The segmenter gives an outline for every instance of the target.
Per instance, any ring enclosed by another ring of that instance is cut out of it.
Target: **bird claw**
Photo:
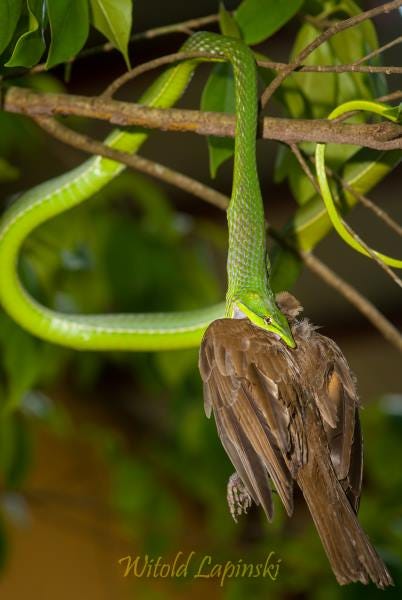
[[[243,514],[247,514],[252,502],[252,499],[239,475],[235,471],[228,480],[227,489],[227,501],[230,512],[235,522],[238,523],[237,517]]]

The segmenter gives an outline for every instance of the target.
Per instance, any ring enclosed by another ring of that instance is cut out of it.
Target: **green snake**
[[[280,337],[288,346],[293,347],[294,342],[286,319],[277,307],[268,277],[264,212],[256,165],[256,133],[258,102],[256,65],[252,51],[242,41],[207,32],[199,32],[190,37],[180,49],[184,52],[208,53],[208,58],[191,59],[168,68],[148,89],[140,99],[140,103],[154,108],[168,108],[175,104],[184,92],[197,65],[206,60],[231,62],[235,77],[236,131],[232,195],[227,213],[229,234],[228,263],[228,285],[226,302],[198,310],[168,313],[101,315],[73,315],[60,313],[40,305],[23,287],[18,276],[18,261],[21,247],[29,234],[38,226],[57,215],[83,202],[106,185],[125,168],[120,163],[96,156],[71,171],[35,187],[22,195],[5,213],[0,229],[0,302],[7,313],[23,327],[35,335],[50,342],[83,350],[155,350],[193,347],[198,345],[207,326],[214,320],[223,316],[233,317],[245,315],[256,325]],[[144,131],[135,129],[130,131],[116,130],[107,137],[105,143],[112,148],[129,153],[135,153],[149,136]]]

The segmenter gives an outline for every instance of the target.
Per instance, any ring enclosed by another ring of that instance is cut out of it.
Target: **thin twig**
[[[390,48],[401,43],[402,43],[402,36],[400,36],[383,45],[362,57],[353,63],[355,65],[359,65],[364,62],[376,56],[377,56],[385,51]]]
[[[393,272],[391,268],[380,259],[372,248],[367,245],[353,229],[353,228],[343,220],[342,221],[344,225],[350,234],[366,251],[381,269],[385,271],[388,276],[400,287],[402,287],[402,280]],[[322,197],[321,191],[317,181],[310,168],[296,144],[291,144],[290,147],[300,166],[312,184],[319,196]]]
[[[402,6],[402,0],[394,0],[387,3],[356,15],[343,21],[338,22],[327,29],[303,49],[295,58],[293,62],[288,65],[281,71],[277,75],[267,87],[261,97],[261,106],[265,107],[269,99],[287,77],[302,64],[305,59],[316,49],[331,37],[338,33],[356,25],[368,19],[373,18],[379,15],[387,13]]]
[[[301,65],[292,70],[295,72],[329,73],[361,72],[362,73],[383,73],[387,75],[398,74],[402,74],[402,67],[396,66],[384,66],[360,65],[353,63],[349,64],[335,65]],[[257,63],[259,67],[280,71],[282,71],[288,67],[290,63],[285,63],[266,60],[258,60]]]
[[[393,92],[382,96],[377,98],[377,100],[383,102],[387,102],[401,99],[402,97],[402,90],[397,90]]]
[[[103,144],[68,129],[53,120],[46,117],[37,117],[38,124],[45,130],[53,136],[67,144],[91,154],[95,154],[121,162],[132,168],[140,170],[187,191],[200,198],[226,211],[229,204],[229,198],[223,194],[197,181],[158,164],[135,155],[131,155],[111,149]],[[402,351],[402,336],[397,330],[378,310],[372,303],[320,261],[310,254],[300,251],[281,237],[279,233],[268,226],[268,234],[274,239],[294,252],[306,265],[310,269],[331,287],[335,289],[360,311],[388,341],[392,343],[398,350]]]
[[[87,97],[68,94],[56,94],[40,93],[20,87],[11,87],[5,92],[3,109],[10,112],[20,113],[30,116],[74,115],[105,120],[121,126],[134,125],[147,128],[196,133],[200,135],[211,135],[227,137],[233,137],[235,133],[236,116],[223,113],[215,113],[181,109],[161,109],[97,97]],[[366,124],[348,124],[322,119],[289,119],[273,117],[266,117],[261,124],[260,130],[263,138],[289,143],[298,143],[304,141],[324,143],[352,144],[381,150],[402,149],[402,126],[395,123],[385,122]]]

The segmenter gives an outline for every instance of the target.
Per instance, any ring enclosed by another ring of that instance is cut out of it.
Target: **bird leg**
[[[230,512],[235,522],[237,523],[237,517],[243,514],[247,514],[252,502],[252,499],[246,487],[237,472],[234,472],[229,478],[227,486],[227,500]]]

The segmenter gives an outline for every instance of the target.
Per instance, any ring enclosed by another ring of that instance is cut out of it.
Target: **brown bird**
[[[293,511],[293,489],[295,481],[302,491],[335,576],[340,584],[358,581],[367,584],[371,579],[380,589],[393,584],[391,576],[362,529],[356,517],[362,487],[362,440],[359,419],[356,383],[344,356],[334,341],[318,333],[316,328],[306,319],[296,318],[303,309],[294,297],[285,292],[277,296],[276,303],[288,319],[297,346],[292,350],[274,335],[255,326],[247,318],[215,320],[206,330],[200,350],[199,368],[204,385],[205,410],[208,417],[214,413],[218,433],[224,447],[236,470],[228,485],[229,506],[234,517],[246,511],[252,501],[262,506],[270,521],[273,515],[271,479],[290,517]]]

